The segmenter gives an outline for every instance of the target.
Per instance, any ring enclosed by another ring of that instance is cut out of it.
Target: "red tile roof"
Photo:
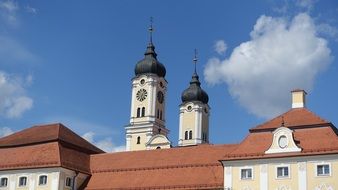
[[[60,123],[55,124],[41,125],[31,127],[2,138],[0,138],[0,148],[9,147],[24,146],[34,144],[38,144],[42,143],[58,141],[69,145],[77,148],[83,151],[90,153],[103,153],[103,151],[93,145]]]
[[[252,131],[262,131],[266,130],[270,131],[275,129],[281,126],[284,120],[284,125],[287,127],[291,128],[296,127],[309,126],[332,125],[332,124],[324,119],[321,118],[312,112],[305,108],[293,108],[295,109],[291,109],[287,112],[275,118],[255,127],[249,130]]]
[[[32,168],[51,167],[55,167],[60,165],[59,147],[57,142],[52,142],[50,143],[40,144],[36,145],[24,146],[12,148],[0,148],[0,171],[3,170],[17,169]]]
[[[269,158],[277,157],[296,156],[314,155],[323,154],[334,154],[338,153],[338,141],[337,130],[333,125],[333,124],[319,117],[305,108],[295,108],[297,109],[292,109],[285,113],[269,121],[254,128],[250,129],[250,133],[248,135],[238,146],[235,150],[223,158],[225,160],[235,160],[250,159]],[[284,126],[294,130],[293,135],[298,147],[302,149],[301,153],[265,154],[265,153],[271,146],[273,138],[273,131],[282,125],[284,120]]]
[[[0,170],[26,169],[31,168],[54,167],[62,167],[90,174],[90,154],[103,153],[103,151],[97,148],[61,124],[50,124],[52,125],[35,126],[18,132],[6,137],[0,138],[0,155],[6,155],[4,156],[0,156]]]
[[[169,149],[126,152],[107,154],[91,155],[91,166],[92,176],[86,189],[90,190],[101,189],[187,189],[212,189],[223,188],[223,168],[219,161],[224,155],[233,150],[238,145],[200,145],[188,147],[178,147]]]

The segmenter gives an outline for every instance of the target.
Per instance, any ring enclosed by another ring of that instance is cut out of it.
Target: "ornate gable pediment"
[[[301,148],[298,147],[295,142],[293,136],[293,131],[288,128],[284,127],[280,127],[273,131],[273,138],[272,143],[270,147],[266,152],[265,150],[265,154],[281,153],[300,152],[301,152]]]

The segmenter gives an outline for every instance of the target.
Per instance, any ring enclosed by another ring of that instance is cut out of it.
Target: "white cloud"
[[[316,2],[315,0],[297,0],[296,3],[297,6],[303,8],[307,9],[308,11],[311,10]]]
[[[317,31],[322,34],[327,36],[333,39],[337,42],[338,42],[338,28],[335,27],[327,23],[320,23],[322,24],[317,25]]]
[[[7,127],[1,127],[0,130],[0,138],[5,137],[3,136],[7,136],[14,133],[15,132],[11,129]]]
[[[218,42],[217,40],[214,46],[215,51],[220,55],[222,55],[226,52],[227,48],[227,44],[222,40],[218,40]]]
[[[96,146],[101,149],[105,151],[106,152],[118,152],[125,151],[125,146],[117,146],[113,143],[111,138],[105,138],[101,140],[95,141],[94,137],[95,135],[95,133],[90,131],[90,132],[85,133],[82,137]]]
[[[262,15],[257,21],[252,32],[250,41],[244,42],[234,49],[229,58],[222,60],[218,58],[210,58],[204,71],[205,79],[209,84],[226,83],[231,96],[237,99],[241,105],[245,107],[249,112],[261,117],[269,118],[287,110],[290,106],[290,95],[289,93],[292,89],[299,88],[310,91],[319,72],[323,71],[332,61],[331,51],[328,46],[326,40],[318,36],[315,25],[312,18],[307,13],[302,13],[297,15],[290,21],[284,18],[276,18]]]
[[[0,2],[0,13],[3,19],[8,23],[12,25],[16,25],[17,23],[17,11],[19,10],[19,6],[17,2],[13,0],[3,0],[1,1]]]
[[[0,71],[0,116],[4,116],[8,118],[15,118],[19,117],[26,111],[32,108],[33,104],[33,100],[29,97],[26,95],[26,91],[24,87],[24,83],[21,78],[13,76],[10,75],[2,71]]]
[[[15,40],[9,37],[0,35],[0,64],[23,64],[32,63],[38,61],[38,58],[34,55],[26,48],[21,44]]]

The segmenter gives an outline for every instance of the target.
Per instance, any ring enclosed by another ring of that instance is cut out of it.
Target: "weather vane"
[[[197,53],[197,49],[194,49],[194,56],[193,60],[194,64],[194,69],[195,73],[197,73],[196,70],[197,60],[198,62]]]
[[[152,34],[154,30],[153,27],[153,17],[150,17],[150,26],[148,30],[149,30],[150,36],[150,43],[152,43]]]
[[[284,116],[282,116],[281,120],[282,118],[282,121],[281,126],[284,127],[285,125]]]

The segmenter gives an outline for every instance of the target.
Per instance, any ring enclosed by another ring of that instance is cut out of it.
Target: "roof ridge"
[[[306,108],[303,108],[314,116],[323,121],[323,122],[330,123],[332,123],[327,120],[321,117],[312,111]]]
[[[265,121],[265,122],[255,126],[256,127],[250,128],[250,130],[253,129],[257,128],[266,124],[272,121],[273,120],[275,120],[292,111],[295,109],[299,109],[297,108],[292,108],[287,111],[269,120]]]
[[[286,112],[283,113],[261,124],[257,125],[254,127],[249,129],[250,132],[265,130],[269,130],[278,128],[279,127],[285,123],[285,125],[283,126],[290,128],[290,127],[305,126],[320,126],[324,124],[331,124],[328,120],[324,119],[315,113],[308,109],[304,107],[305,108],[292,108]]]

